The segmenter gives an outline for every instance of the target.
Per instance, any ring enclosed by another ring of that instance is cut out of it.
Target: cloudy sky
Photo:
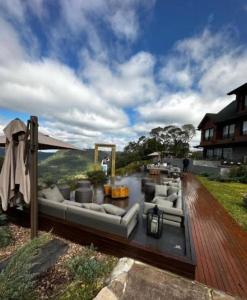
[[[38,115],[40,122],[40,130],[48,134],[68,141],[80,147],[93,147],[95,142],[103,142],[116,143],[120,149],[128,142],[147,132],[153,127],[166,125],[191,123],[197,125],[206,112],[217,112],[235,98],[226,96],[227,92],[247,81],[247,0],[239,0],[91,0],[0,0],[0,132],[8,121],[16,117],[26,120],[31,115]],[[198,135],[192,143],[198,143]]]

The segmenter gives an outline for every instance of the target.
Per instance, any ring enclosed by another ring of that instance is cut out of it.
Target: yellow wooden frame
[[[116,155],[116,145],[112,144],[95,144],[94,161],[95,165],[98,164],[98,160],[99,156],[98,154],[99,148],[111,148],[111,177],[115,177],[115,171]]]

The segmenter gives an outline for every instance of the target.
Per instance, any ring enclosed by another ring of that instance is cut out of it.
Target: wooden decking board
[[[184,184],[185,200],[187,204],[191,222],[192,232],[197,259],[196,276],[196,280],[213,287],[247,299],[247,234],[232,218],[226,211],[201,184],[193,175],[189,174],[184,177]]]

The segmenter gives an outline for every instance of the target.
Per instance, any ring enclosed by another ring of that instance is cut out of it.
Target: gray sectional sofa
[[[138,203],[135,204],[122,216],[113,215],[105,212],[102,212],[84,208],[83,209],[82,204],[71,201],[64,200],[63,202],[60,202],[40,197],[38,199],[39,207],[39,211],[44,214],[50,216],[88,227],[94,229],[118,235],[123,237],[128,238],[131,233],[135,227],[138,221],[140,206]]]
[[[183,202],[182,191],[182,185],[180,179],[174,180],[169,179],[165,179],[162,185],[155,185],[155,196],[151,202],[145,202],[144,204],[143,217],[146,218],[148,210],[155,207],[156,204],[159,209],[163,211],[163,223],[179,227],[183,226],[184,214]]]

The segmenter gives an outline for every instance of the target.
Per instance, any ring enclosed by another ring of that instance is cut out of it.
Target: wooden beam
[[[99,145],[95,144],[94,160],[94,161],[95,166],[98,162],[98,146]]]
[[[112,149],[112,156],[111,160],[112,158],[111,165],[111,177],[113,177],[114,179],[115,175],[115,169],[116,153],[116,146],[113,146]]]
[[[32,239],[38,236],[38,212],[37,191],[37,167],[38,159],[37,161],[38,143],[38,118],[35,116],[31,116],[30,121],[30,156],[31,154],[30,161],[30,186],[31,208],[31,239]]]

